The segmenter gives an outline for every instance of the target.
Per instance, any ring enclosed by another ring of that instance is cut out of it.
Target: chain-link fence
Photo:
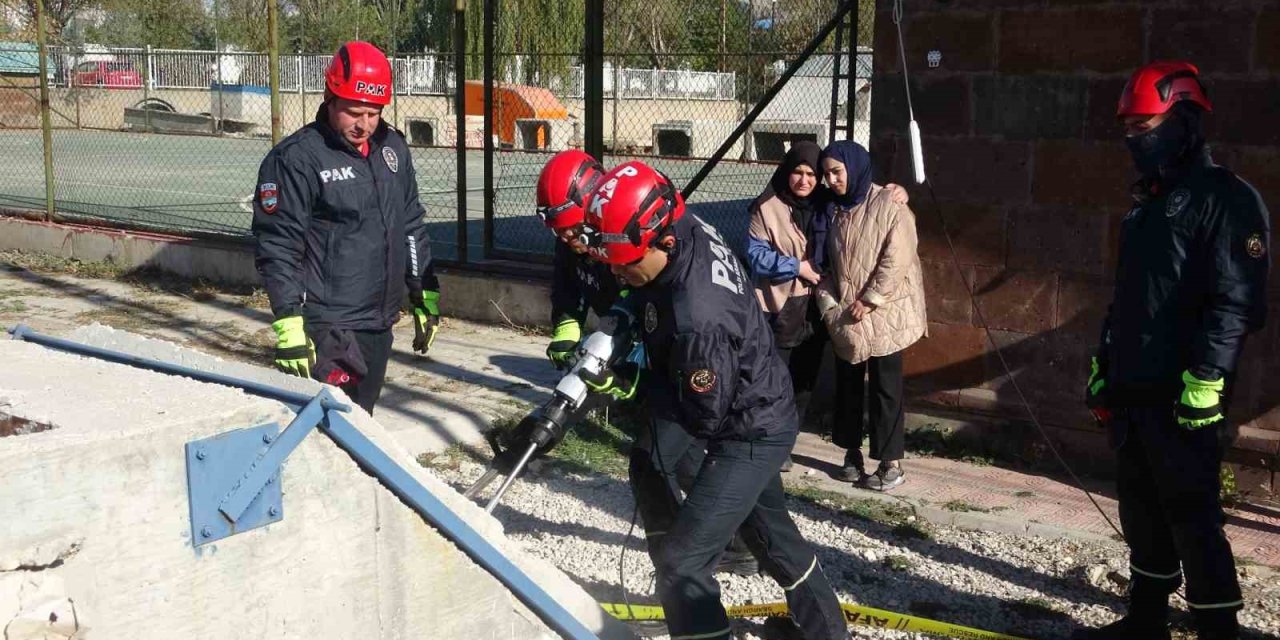
[[[258,165],[271,146],[271,91],[269,55],[262,53],[86,46],[48,46],[46,79],[52,134],[52,181],[57,213],[64,218],[176,233],[203,233],[240,237],[248,235]],[[455,87],[453,55],[426,53],[394,58],[394,99],[385,116],[409,137],[437,252],[445,260],[456,256],[457,185],[452,119]],[[0,205],[17,209],[44,208],[46,179],[43,168],[37,46],[16,43],[0,47],[0,149],[14,165],[0,180]],[[312,122],[323,99],[324,71],[332,54],[281,54],[278,85],[282,131],[286,135]]]
[[[794,141],[810,139],[824,146],[831,140],[852,138],[866,144],[868,138],[874,2],[864,0],[845,23],[800,64],[793,77],[769,97],[770,89],[837,11],[838,0],[729,1],[692,3],[669,0],[604,0],[603,100],[599,106],[607,167],[635,158],[651,162],[682,186],[699,172],[762,98],[770,97],[762,112],[710,170],[690,200],[691,210],[718,227],[736,247],[744,242],[748,203],[763,190],[776,164]],[[514,96],[510,102],[498,97],[492,239],[495,254],[519,256],[550,253],[553,241],[533,216],[533,187],[539,169],[551,153],[582,144],[584,122],[592,105],[583,101],[581,31],[558,47],[544,45],[537,55],[505,44],[520,41],[522,15],[497,0],[494,65],[497,93]],[[521,93],[530,93],[525,105],[511,106]]]
[[[846,139],[851,118],[854,139],[867,140],[873,2],[863,0],[855,18],[800,61],[800,54],[835,13],[839,0],[762,0],[691,3],[674,0],[603,0],[603,44],[595,58],[584,56],[588,0],[544,4],[483,0],[467,5],[490,15],[467,21],[474,33],[468,33],[465,82],[459,83],[453,30],[410,53],[391,53],[394,75],[393,101],[383,116],[408,137],[438,257],[458,258],[464,230],[469,256],[533,259],[551,254],[553,240],[532,214],[535,177],[551,153],[584,144],[589,120],[602,144],[606,166],[637,157],[652,162],[683,186],[700,173],[701,184],[689,202],[693,211],[717,225],[736,246],[746,230],[746,204],[763,189],[776,163],[793,141]],[[64,44],[47,47],[53,190],[58,215],[169,232],[247,236],[257,167],[270,146],[272,85],[267,53],[142,47],[126,48]],[[48,183],[44,171],[36,45],[0,45],[0,145],[12,166],[0,180],[0,207],[42,208]],[[277,92],[284,136],[312,121],[323,99],[323,73],[332,53],[298,51],[280,54]],[[707,162],[764,97],[767,103],[718,162]],[[777,91],[769,91],[794,62],[794,76]],[[491,68],[491,106],[486,108],[485,63]],[[591,97],[587,78],[599,79],[603,92]]]

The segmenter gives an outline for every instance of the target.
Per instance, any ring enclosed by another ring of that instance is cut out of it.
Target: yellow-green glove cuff
[[[435,316],[440,315],[438,306],[438,302],[440,298],[440,293],[437,291],[432,291],[428,290],[423,292],[422,297],[422,308],[424,308],[427,314]]]
[[[1184,386],[1177,408],[1177,419],[1179,424],[1185,428],[1196,429],[1216,423],[1224,419],[1221,404],[1221,394],[1225,387],[1225,381],[1221,379],[1213,381],[1200,380],[1188,370],[1181,375]]]
[[[571,318],[567,318],[557,323],[555,327],[552,338],[552,342],[572,342],[576,344],[581,338],[581,324],[576,320]]]
[[[285,349],[302,346],[308,344],[304,326],[304,319],[300,316],[289,316],[275,321],[271,326],[277,335],[277,349]]]

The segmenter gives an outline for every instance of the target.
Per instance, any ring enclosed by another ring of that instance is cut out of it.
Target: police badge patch
[[[646,303],[644,320],[645,332],[650,333],[656,330],[658,323],[658,315],[656,307],[652,302]]]
[[[265,214],[273,214],[276,210],[278,206],[278,189],[276,184],[271,182],[267,182],[259,185],[258,192],[259,203]]]
[[[1167,202],[1165,215],[1170,218],[1174,217],[1185,210],[1190,201],[1191,196],[1188,190],[1180,188],[1172,192],[1169,197]]]
[[[1266,252],[1266,246],[1260,233],[1254,233],[1247,238],[1245,244],[1247,254],[1252,258],[1257,259],[1263,257]]]
[[[398,157],[395,151],[389,147],[383,147],[382,151],[382,155],[388,167],[393,173],[398,172]]]
[[[690,373],[688,383],[691,390],[696,393],[706,393],[712,390],[715,386],[717,379],[715,372],[709,369],[700,369]]]

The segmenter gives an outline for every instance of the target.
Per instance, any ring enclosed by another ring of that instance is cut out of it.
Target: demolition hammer
[[[584,415],[590,391],[585,381],[603,379],[614,364],[628,353],[631,340],[624,321],[611,315],[601,319],[601,328],[579,344],[572,366],[556,385],[551,399],[523,418],[515,429],[510,431],[491,430],[486,435],[486,440],[494,453],[494,458],[486,471],[463,495],[472,499],[502,473],[507,476],[484,509],[491,513],[515,479],[538,451],[546,453],[560,442],[568,428]]]

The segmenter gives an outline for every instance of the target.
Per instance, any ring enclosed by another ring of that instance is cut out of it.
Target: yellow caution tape
[[[841,603],[847,623],[882,629],[917,632],[965,640],[1026,640],[1015,636],[1007,635],[870,607]],[[649,605],[601,604],[605,611],[622,621],[649,621],[666,620],[662,606]],[[788,605],[783,602],[732,606],[726,608],[727,616],[737,618],[752,618],[788,615]]]

